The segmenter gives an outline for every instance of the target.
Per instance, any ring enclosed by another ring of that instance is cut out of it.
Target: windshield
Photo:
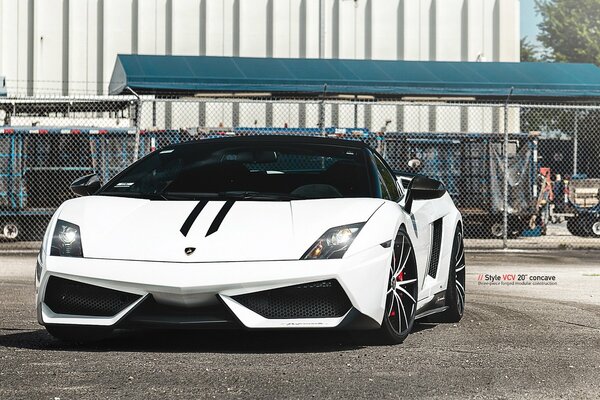
[[[176,146],[157,151],[129,168],[106,185],[99,194],[166,200],[217,198],[280,200],[352,197],[371,197],[371,192],[364,153],[360,148],[317,144],[294,143],[225,142],[211,141]]]

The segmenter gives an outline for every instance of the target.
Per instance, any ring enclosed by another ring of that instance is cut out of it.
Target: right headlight
[[[83,254],[79,226],[62,220],[58,220],[52,237],[51,250],[50,254],[53,256],[78,257],[83,257]]]
[[[333,259],[342,258],[348,248],[358,234],[364,223],[358,223],[356,224],[346,225],[332,228],[325,232],[309,249],[302,257],[303,260],[320,259]]]

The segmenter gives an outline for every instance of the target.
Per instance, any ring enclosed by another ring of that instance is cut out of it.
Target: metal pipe
[[[508,249],[508,242],[507,244],[508,237],[508,147],[509,143],[508,124],[508,106],[514,87],[511,87],[510,91],[506,99],[504,106],[504,148],[503,155],[504,159],[503,162],[504,166],[503,170],[504,176],[504,190],[503,197],[504,195],[503,208],[503,249]]]
[[[575,111],[574,123],[573,148],[573,175],[577,175],[578,165],[578,111]]]
[[[139,157],[140,141],[140,120],[139,116],[141,111],[141,99],[139,95],[132,89],[128,86],[125,88],[128,90],[136,97],[137,101],[135,105],[135,114],[133,118],[130,117],[132,120],[135,128],[135,140],[134,147],[133,162],[137,161]]]

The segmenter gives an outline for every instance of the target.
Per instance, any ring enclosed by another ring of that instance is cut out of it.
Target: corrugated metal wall
[[[101,94],[106,92],[117,53],[296,57],[357,58],[421,60],[519,61],[519,0],[0,0],[0,74],[5,75],[10,94]]]

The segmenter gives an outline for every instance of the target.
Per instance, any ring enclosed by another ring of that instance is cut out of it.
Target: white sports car
[[[156,151],[130,166],[102,187],[95,174],[78,179],[70,188],[81,197],[64,202],[53,216],[45,234],[36,269],[36,299],[38,320],[53,336],[66,340],[87,340],[102,337],[120,329],[172,328],[327,329],[370,329],[387,343],[400,343],[408,336],[416,319],[439,313],[438,319],[457,322],[462,318],[465,302],[465,267],[461,216],[441,183],[425,177],[395,174],[379,154],[361,141],[299,136],[250,136],[209,139],[169,146]]]

